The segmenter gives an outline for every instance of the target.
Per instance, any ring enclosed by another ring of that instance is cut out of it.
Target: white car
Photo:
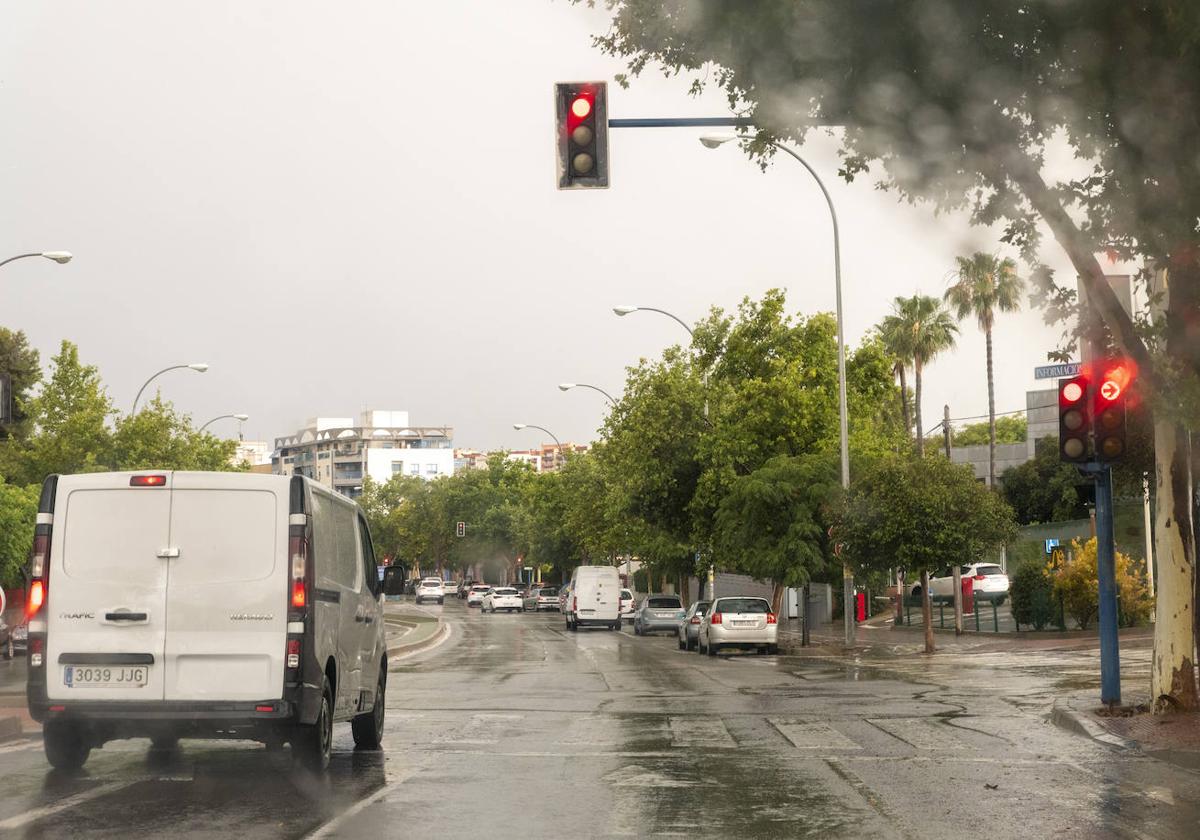
[[[27,703],[33,719],[41,723],[47,760],[57,769],[78,769],[105,741],[148,737],[155,750],[172,750],[181,737],[255,739],[274,746],[290,741],[293,754],[318,771],[328,766],[335,721],[350,721],[358,748],[379,749],[382,734],[387,670],[382,591],[366,520],[354,502],[306,478],[225,472],[160,471],[49,475],[42,488],[29,570]]]
[[[457,597],[459,592],[460,584],[459,582],[451,580],[443,583],[443,589],[444,597]]]
[[[469,590],[466,597],[466,604],[468,607],[475,606],[481,606],[484,596],[492,588],[486,585],[474,585]]]
[[[415,601],[418,605],[426,601],[435,601],[439,604],[443,604],[445,595],[443,587],[443,582],[438,578],[426,578],[421,581],[418,586],[415,593]]]
[[[701,622],[697,635],[699,653],[714,656],[723,648],[753,648],[759,653],[778,654],[777,633],[777,617],[772,613],[770,604],[766,599],[755,597],[722,597],[714,600]]]
[[[629,589],[622,589],[620,592],[619,605],[619,611],[621,619],[627,621],[633,621],[635,613],[634,598],[633,592]]]
[[[962,567],[962,579],[973,579],[973,591],[976,598],[996,601],[997,604],[1002,604],[1009,593],[1009,579],[1000,566],[993,563],[977,563]],[[953,601],[953,576],[952,569],[946,568],[931,576],[929,580],[931,601]],[[911,597],[918,600],[921,596],[921,586],[919,579],[909,590]]]
[[[482,611],[495,613],[499,610],[511,611],[523,611],[523,600],[517,589],[512,587],[498,587],[489,589],[482,598],[481,607]]]

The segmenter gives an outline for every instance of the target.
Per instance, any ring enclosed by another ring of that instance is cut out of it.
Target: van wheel
[[[386,663],[382,663],[377,683],[374,704],[371,712],[359,715],[352,719],[352,730],[356,749],[363,750],[380,750],[381,746],[385,714],[386,688]]]
[[[301,725],[297,727],[297,733],[292,742],[297,759],[308,769],[319,772],[326,770],[330,760],[332,737],[333,709],[333,700],[332,689],[326,676],[322,683],[322,695],[320,707],[316,721],[311,725]]]
[[[91,749],[79,727],[69,722],[60,720],[51,720],[46,723],[43,729],[44,750],[48,761],[55,769],[67,771],[79,769],[86,762]]]

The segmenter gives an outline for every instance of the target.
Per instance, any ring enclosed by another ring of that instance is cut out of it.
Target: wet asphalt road
[[[557,615],[481,615],[453,600],[443,608],[454,630],[447,643],[392,665],[384,752],[354,753],[348,725],[337,727],[333,767],[321,778],[293,769],[286,751],[273,754],[254,744],[190,741],[165,762],[149,759],[146,742],[117,742],[93,753],[82,774],[68,778],[49,771],[38,740],[0,744],[0,837],[431,837],[670,836],[756,838],[803,837],[952,837],[1195,838],[1200,820],[1200,775],[1152,759],[1118,752],[1052,726],[1044,720],[1053,692],[1085,683],[1096,667],[1089,654],[1043,653],[1022,656],[950,655],[858,665],[798,658],[737,655],[713,659],[677,650],[674,639],[595,630],[567,633]]]

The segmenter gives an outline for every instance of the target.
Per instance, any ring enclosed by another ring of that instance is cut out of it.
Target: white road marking
[[[964,749],[965,744],[949,732],[947,728],[932,719],[920,718],[898,718],[896,719],[868,719],[869,723],[920,750],[953,751]]]
[[[379,801],[417,774],[421,767],[412,767],[400,772],[393,781],[369,796],[355,803],[336,817],[306,836],[305,840],[318,840],[322,838],[332,836],[351,819],[356,816],[369,806]]]
[[[22,740],[0,746],[0,754],[4,754],[39,749],[43,748],[41,739],[32,739],[26,740]]]
[[[137,779],[111,782],[57,801],[53,803],[9,818],[0,822],[0,832],[14,830],[96,798],[107,795],[143,780]]]
[[[692,787],[698,784],[693,781],[671,778],[638,765],[631,765],[606,774],[601,779],[616,787],[631,787],[644,788],[648,787],[667,788]]]
[[[437,743],[486,745],[498,743],[500,737],[507,729],[516,729],[515,724],[524,720],[525,715],[513,714],[495,714],[481,713],[472,715],[470,722],[464,728],[436,738]]]
[[[797,748],[805,750],[861,750],[862,747],[840,732],[834,729],[824,722],[769,718],[768,721],[779,730],[781,734]]]
[[[669,721],[672,737],[672,746],[681,747],[706,747],[733,748],[738,746],[721,719],[682,717],[671,717]]]

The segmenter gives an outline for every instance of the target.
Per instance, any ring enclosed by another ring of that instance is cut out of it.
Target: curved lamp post
[[[562,444],[554,434],[544,427],[532,424],[518,423],[513,423],[514,430],[522,430],[527,428],[536,429],[544,432],[550,436],[555,442],[558,448],[558,456],[555,460],[556,466],[561,457],[563,458]]]
[[[44,252],[33,252],[14,256],[0,261],[0,266],[20,259],[38,257],[46,258],[60,264],[64,264],[70,261],[73,257],[72,253],[65,251],[48,251]]]
[[[671,313],[661,309],[651,307],[637,306],[617,306],[612,308],[615,314],[622,317],[628,314],[639,311],[644,311],[655,312],[671,318],[681,325],[688,332],[689,336],[694,336],[694,331],[688,324],[678,317]]]
[[[615,407],[616,402],[615,398],[605,390],[597,386],[584,383],[560,383],[558,386],[559,390],[565,392],[578,387],[591,389],[600,393]]]
[[[824,183],[812,166],[794,150],[785,145],[768,140],[766,144],[786,153],[799,162],[815,180],[827,203],[832,222],[835,272],[836,312],[838,340],[838,369],[841,482],[844,489],[849,487],[848,429],[843,310],[840,256],[840,239],[837,215],[830,195]],[[855,626],[853,615],[853,580],[848,567],[844,566],[844,594],[845,640],[847,646],[854,644]],[[726,143],[740,139],[736,136],[724,135],[717,136],[707,135],[700,138],[700,142],[707,148],[714,149]]]
[[[130,414],[131,416],[136,413],[138,403],[142,394],[147,386],[156,378],[164,373],[178,369],[189,369],[199,373],[203,373],[207,371],[210,366],[206,363],[190,363],[170,366],[159,371],[150,377],[142,386],[136,394]]]
[[[228,414],[220,415],[209,420],[197,429],[197,432],[201,432],[210,425],[215,422],[224,419],[235,419],[241,422],[248,420],[248,415],[240,413],[238,414]]]

